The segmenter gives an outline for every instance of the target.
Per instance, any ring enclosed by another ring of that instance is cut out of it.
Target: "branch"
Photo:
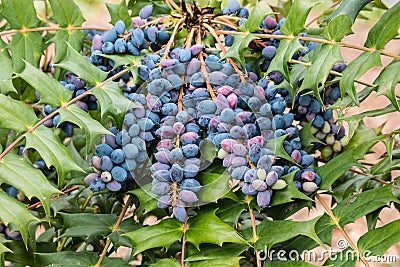
[[[306,27],[308,27],[314,22],[318,20],[323,14],[321,14],[317,16],[310,21],[306,24]],[[329,7],[326,9],[329,10],[334,8],[342,2],[341,0],[338,1],[334,3]]]
[[[183,22],[184,22],[185,18],[180,18],[182,19],[179,19],[174,28],[170,38],[166,46],[163,57],[160,60],[160,62],[167,58],[168,56],[169,51],[174,41],[175,35],[176,35],[179,28]],[[161,65],[160,66],[161,68]]]
[[[130,195],[122,210],[115,225],[113,227],[111,233],[115,232],[118,230],[121,223],[126,213],[132,199],[132,198]],[[112,239],[108,238],[105,246],[95,267],[100,267],[103,260],[107,253],[108,249],[111,244],[111,240]]]
[[[203,74],[205,78],[207,89],[212,99],[213,100],[215,101],[216,100],[216,96],[214,91],[209,81],[208,77],[208,73],[206,69],[206,67],[203,56],[203,51],[201,51],[198,56],[201,64],[201,71]],[[200,28],[197,35],[197,44],[202,44],[201,33]]]
[[[52,199],[55,199],[59,197],[70,193],[79,189],[79,187],[77,186],[73,186],[75,187],[72,187],[68,189],[62,191],[62,194],[59,194],[52,196]],[[41,206],[42,203],[41,202],[37,202],[37,203],[32,204],[27,207],[28,210],[31,210],[36,208],[40,206]]]
[[[340,224],[338,220],[333,213],[331,209],[318,193],[317,195],[316,193],[316,198],[324,208],[326,213],[328,214],[332,221],[351,247],[357,254],[358,255],[365,266],[370,267],[369,263],[366,260],[355,244],[344,229]]]
[[[112,81],[118,78],[128,72],[129,72],[129,69],[125,69],[102,82],[98,84],[94,87],[82,94],[72,99],[68,102],[64,104],[59,108],[42,119],[33,126],[29,128],[26,132],[21,135],[4,150],[0,155],[0,160],[2,160],[4,156],[10,152],[20,141],[22,141],[27,133],[32,133],[42,124],[49,119],[53,118],[60,110],[60,109],[67,108],[71,105],[83,98],[91,93],[94,89],[103,87],[103,86]]]
[[[17,33],[39,32],[48,31],[55,31],[64,30],[68,31],[81,30],[93,30],[106,31],[110,29],[106,27],[92,26],[83,26],[77,27],[69,26],[71,27],[62,28],[57,25],[57,26],[40,27],[34,28],[29,28],[17,29],[5,31],[0,32],[0,36],[7,35],[9,35]]]
[[[246,201],[249,209],[252,226],[253,238],[253,243],[257,243],[255,242],[259,239],[258,238],[256,230],[256,222],[253,209],[250,206],[251,199],[248,194],[247,196],[246,194]],[[255,249],[255,254],[257,263],[257,267],[262,267],[262,263],[260,257],[259,259],[259,255],[258,250]]]
[[[302,36],[296,36],[280,35],[266,34],[262,34],[250,33],[252,34],[257,37],[261,38],[282,39],[286,39],[291,40],[295,38],[297,38],[301,40],[327,44],[334,45],[340,45],[340,46],[354,49],[369,52],[371,53],[379,50],[377,50],[373,48],[369,48],[362,46],[355,45],[342,42],[337,42],[333,40],[328,40],[310,37]],[[242,35],[248,35],[249,33],[245,32],[229,31],[221,30],[217,30],[216,32],[221,34]],[[394,58],[400,60],[400,56],[398,55],[392,54],[386,51],[382,50],[381,49],[380,54],[385,56]]]

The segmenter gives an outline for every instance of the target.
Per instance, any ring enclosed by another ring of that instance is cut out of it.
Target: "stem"
[[[309,65],[310,67],[310,63],[308,62],[299,61],[299,60],[290,59],[289,62],[291,63],[300,64],[308,67]],[[372,84],[358,79],[353,80],[358,83],[366,86],[371,87],[373,88],[377,86],[377,85]],[[343,77],[343,74],[339,72],[333,71],[331,69],[330,74],[341,77]]]
[[[122,210],[115,225],[114,225],[112,229],[112,233],[118,230],[119,226],[121,223],[126,213],[132,199],[132,198],[130,195]],[[103,260],[107,253],[107,251],[111,243],[111,239],[109,238],[108,238],[104,248],[96,265],[94,266],[96,267],[100,267]]]
[[[392,183],[392,182],[385,181],[376,177],[372,174],[365,173],[359,170],[354,169],[350,169],[349,171],[354,173],[357,174],[362,175],[368,177],[370,177],[377,182],[378,182],[384,185],[388,185]],[[400,186],[399,186],[392,184],[392,187],[399,189],[400,189]]]
[[[212,21],[212,22],[223,25],[227,26],[235,30],[239,30],[238,29],[237,25],[230,21],[220,17],[218,17],[213,20]]]
[[[225,47],[220,40],[216,32],[211,26],[207,24],[203,24],[204,27],[207,28],[219,45],[223,53],[226,54],[227,52],[226,48]],[[242,73],[236,64],[231,58],[227,58],[227,60],[232,66],[240,77],[240,78],[242,82],[246,82],[246,80]]]
[[[166,0],[166,2],[170,5],[177,11],[181,11],[181,8],[172,0]]]
[[[138,27],[142,29],[147,27],[147,26],[155,24],[165,19],[173,17],[170,15],[165,15],[167,16],[163,16],[155,19],[148,22],[143,25],[142,25]]]
[[[209,81],[205,63],[204,61],[203,52],[200,52],[198,56],[201,63],[201,71],[205,77],[207,89],[212,99],[213,100],[215,101],[216,100],[216,96],[214,91]],[[197,37],[197,44],[202,44],[201,36],[201,32],[199,29]]]
[[[301,40],[321,43],[333,45],[340,45],[340,46],[358,50],[369,52],[371,53],[377,51],[377,50],[373,48],[369,48],[362,46],[355,45],[342,42],[337,42],[333,40],[326,40],[317,38],[302,36],[295,36],[281,35],[265,34],[261,34],[251,33],[255,36],[261,38],[282,39],[286,39],[291,40],[295,38],[297,38]],[[221,30],[217,30],[216,32],[221,34],[244,35],[244,36],[250,34],[246,32],[229,31]],[[400,56],[398,55],[392,54],[386,51],[382,50],[381,49],[380,53],[385,56],[394,58],[400,60]]]
[[[370,266],[368,262],[365,260],[364,256],[360,252],[355,244],[344,229],[340,224],[338,220],[333,213],[331,209],[327,204],[322,198],[319,194],[316,194],[316,199],[318,200],[325,210],[326,213],[328,214],[332,221],[336,226],[343,236],[347,241],[351,247],[357,254],[360,258],[364,265],[368,267]]]
[[[128,72],[129,72],[129,69],[125,69],[102,82],[98,84],[94,87],[82,94],[72,99],[68,102],[64,104],[59,108],[42,119],[33,126],[29,128],[26,132],[21,135],[4,150],[0,155],[0,162],[3,158],[3,157],[11,151],[25,136],[27,133],[31,133],[35,131],[38,127],[44,123],[44,122],[53,117],[58,113],[60,109],[64,108],[68,108],[68,107],[91,93],[94,89],[103,87],[106,84],[114,80]]]
[[[176,35],[179,28],[184,21],[184,18],[180,18],[182,19],[179,19],[174,28],[170,38],[166,46],[163,57],[161,58],[160,62],[167,58],[168,56],[169,51],[174,41],[175,35]],[[161,65],[160,66],[161,68]]]
[[[187,230],[187,225],[189,217],[188,216],[188,212],[189,208],[186,208],[186,218],[183,227],[182,245],[181,252],[181,267],[184,267],[185,265],[185,261],[184,263],[185,257],[185,233]]]
[[[252,225],[253,239],[253,244],[255,244],[258,239],[257,233],[256,230],[256,222],[253,209],[250,206],[251,199],[250,198],[247,194],[246,196],[246,202],[247,202],[250,214],[251,221]],[[256,263],[257,261],[257,267],[262,267],[261,259],[259,257],[259,251],[255,249]]]
[[[0,36],[13,34],[18,33],[38,32],[45,31],[52,31],[65,30],[69,31],[80,30],[96,30],[105,31],[109,29],[110,28],[95,26],[83,26],[77,27],[69,26],[71,27],[62,28],[57,25],[57,26],[38,27],[36,28],[27,28],[17,29],[5,31],[0,32]]]
[[[93,196],[93,192],[92,190],[84,203],[81,208],[81,211],[84,212],[91,199]]]
[[[72,187],[68,189],[61,191],[63,192],[62,194],[58,194],[52,197],[52,199],[55,199],[66,194],[68,194],[79,189],[79,187],[77,186],[73,186],[75,187]],[[28,206],[27,209],[30,210],[34,209],[40,206],[41,206],[42,203],[40,202],[38,202]]]

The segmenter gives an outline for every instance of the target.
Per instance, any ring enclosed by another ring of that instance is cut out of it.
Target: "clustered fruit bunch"
[[[187,217],[188,208],[203,203],[199,195],[204,187],[198,177],[211,163],[203,157],[204,147],[214,146],[216,154],[212,162],[222,165],[232,178],[231,186],[233,191],[240,190],[244,195],[254,196],[260,209],[268,207],[272,197],[287,186],[287,180],[281,178],[291,174],[294,186],[304,194],[311,195],[318,189],[321,179],[312,167],[316,164],[313,154],[320,149],[323,159],[328,159],[340,152],[347,143],[344,127],[337,124],[334,112],[329,108],[340,96],[339,84],[334,82],[321,92],[323,104],[307,90],[293,99],[287,90],[280,86],[284,78],[279,72],[263,73],[253,72],[248,64],[240,68],[231,59],[224,59],[205,47],[200,38],[187,38],[183,44],[172,46],[174,37],[162,20],[151,16],[152,5],[143,8],[130,26],[119,20],[111,30],[93,36],[91,54],[87,59],[94,65],[112,75],[121,70],[108,55],[125,55],[142,56],[137,71],[138,78],[133,86],[127,86],[129,74],[122,76],[124,95],[138,106],[126,112],[121,130],[114,126],[109,129],[114,135],[105,135],[102,144],[97,145],[91,161],[96,171],[84,179],[92,191],[97,192],[106,189],[115,192],[151,182],[151,193],[157,195],[159,208],[172,208],[173,215],[182,223]],[[249,47],[255,52],[261,52],[263,59],[259,68],[265,72],[275,56],[280,44],[279,39],[266,38],[250,42]],[[231,31],[245,23],[249,15],[248,10],[232,0],[227,8],[222,11],[224,15],[239,17],[237,25],[222,27],[226,31]],[[278,21],[269,16],[262,21],[258,32],[279,35],[284,19]],[[72,74],[67,74],[63,86],[77,95],[85,91],[85,84]],[[315,143],[312,147],[303,148],[300,130],[310,124],[311,133],[322,143]],[[300,59],[315,48],[316,43],[302,41],[303,48],[296,52],[293,58]],[[85,110],[96,109],[95,98],[89,96],[79,105]],[[235,37],[231,34],[226,34],[221,45],[228,47],[233,45]],[[343,63],[337,63],[332,70],[342,72],[347,66]],[[282,145],[283,152],[275,146]]]

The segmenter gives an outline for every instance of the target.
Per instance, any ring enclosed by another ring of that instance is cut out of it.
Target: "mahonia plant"
[[[322,3],[310,0],[278,1],[276,6],[270,6],[267,1],[218,1],[132,0],[106,6],[111,16],[110,27],[86,26],[84,16],[74,0],[44,0],[44,12],[36,9],[33,0],[2,0],[1,5],[0,60],[3,66],[0,78],[0,266],[313,266],[317,259],[311,260],[301,253],[320,247],[326,250],[340,246],[335,256],[319,259],[324,266],[356,266],[357,262],[370,267],[371,256],[380,256],[399,241],[400,220],[376,227],[383,208],[399,209],[400,185],[395,172],[400,166],[399,128],[384,134],[384,125],[373,130],[364,125],[364,119],[400,111],[396,87],[400,81],[400,56],[385,50],[386,45],[398,37],[400,2],[389,8],[379,1],[337,0],[316,19],[309,20],[310,11]],[[357,20],[364,19],[367,10],[376,12],[380,17],[369,30],[363,46],[342,42],[343,37],[353,34],[352,27]],[[388,106],[348,116],[345,110],[364,104],[368,96],[381,96],[388,98]],[[365,216],[368,230],[356,243],[346,232],[345,226]],[[297,221],[290,218],[303,209],[313,209],[318,203],[326,212],[320,216]],[[387,150],[373,163],[364,160],[378,143],[383,143]],[[363,52],[350,62],[344,62],[341,53],[343,47]],[[372,67],[380,67],[379,75],[372,84],[363,77]],[[343,243],[333,244],[332,238],[337,228]],[[382,64],[382,57],[390,58],[390,64]]]

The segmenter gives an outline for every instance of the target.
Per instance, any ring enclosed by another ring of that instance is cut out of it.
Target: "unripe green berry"
[[[332,157],[333,151],[331,146],[325,146],[321,151],[321,158],[325,160],[329,160]]]
[[[310,131],[312,134],[316,134],[318,131],[318,129],[316,127],[312,126],[311,125]]]
[[[101,180],[106,183],[110,182],[112,180],[112,176],[110,172],[103,172],[101,175]]]
[[[224,159],[229,153],[222,149],[221,148],[218,152],[217,158],[218,157],[220,159]]]
[[[331,129],[331,128],[330,124],[326,121],[325,120],[322,130],[322,132],[326,134],[330,133]]]
[[[263,182],[266,178],[267,174],[265,170],[261,168],[260,167],[257,171],[257,175],[258,179],[263,180]]]
[[[332,146],[333,151],[338,153],[339,152],[343,151],[342,150],[342,147],[340,141],[335,141],[333,145]]]
[[[332,144],[336,141],[335,140],[334,134],[328,134],[325,139],[325,143],[328,145],[334,145]]]
[[[326,136],[326,134],[320,131],[316,134],[316,138],[320,140],[324,140]]]
[[[284,189],[287,185],[287,184],[284,180],[280,179],[277,180],[277,181],[272,187],[273,190],[280,190]]]
[[[341,140],[340,138],[340,143],[342,147],[344,147],[348,144],[349,140],[348,136],[344,136],[344,138],[343,136]]]
[[[316,191],[318,187],[314,182],[305,182],[302,184],[302,188],[304,192],[308,193],[312,193]]]

